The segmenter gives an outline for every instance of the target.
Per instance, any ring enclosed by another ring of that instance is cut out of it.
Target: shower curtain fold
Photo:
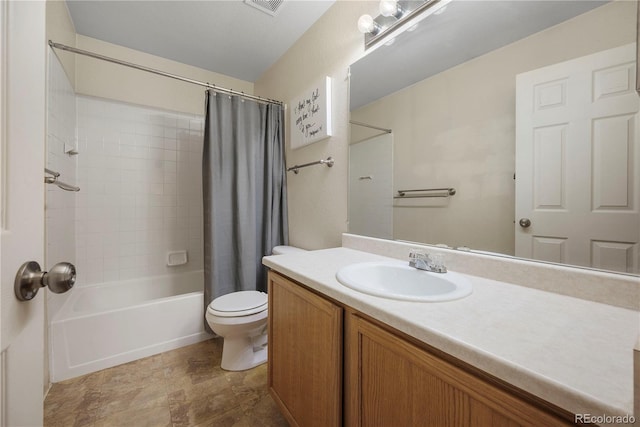
[[[274,246],[288,243],[286,184],[286,175],[284,155],[284,119],[282,106],[245,100],[239,97],[221,94],[209,89],[206,93],[206,110],[203,153],[203,176],[205,309],[214,298],[232,292],[244,290],[258,290],[266,292],[266,269],[261,263],[261,257],[270,254]],[[208,325],[204,320],[205,327],[209,330]]]

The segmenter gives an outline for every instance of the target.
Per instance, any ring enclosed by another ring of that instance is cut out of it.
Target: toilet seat
[[[221,296],[213,300],[207,308],[207,312],[212,315],[222,317],[234,317],[247,316],[267,310],[268,300],[267,294],[259,291],[237,291]]]

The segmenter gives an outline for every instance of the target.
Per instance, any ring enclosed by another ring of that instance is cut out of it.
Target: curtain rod
[[[50,47],[83,55],[132,68],[147,72],[202,86],[215,90],[215,91],[238,96],[248,99],[254,100],[259,102],[283,105],[283,101],[280,101],[249,94],[218,86],[209,83],[196,80],[144,66],[120,60],[77,48],[54,42],[50,39],[48,43]]]
[[[365,123],[352,120],[350,120],[349,123],[352,124],[359,126],[365,127],[381,131],[385,133],[392,133],[392,129],[384,128],[371,125]]]

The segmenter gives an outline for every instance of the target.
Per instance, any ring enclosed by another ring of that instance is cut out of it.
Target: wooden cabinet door
[[[291,425],[306,427],[322,427],[341,426],[342,419],[342,308],[274,272],[269,272],[268,383],[270,392]]]
[[[381,426],[469,427],[567,426],[571,424],[549,414],[517,397],[422,349],[354,314],[346,315],[345,360],[345,426]]]

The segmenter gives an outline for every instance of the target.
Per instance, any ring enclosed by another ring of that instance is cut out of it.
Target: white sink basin
[[[423,271],[409,266],[407,262],[369,262],[353,264],[342,268],[337,272],[336,277],[341,284],[353,289],[364,293],[381,297],[400,300],[430,302],[448,301],[466,297],[472,293],[472,285],[466,278],[453,272],[438,273]]]

